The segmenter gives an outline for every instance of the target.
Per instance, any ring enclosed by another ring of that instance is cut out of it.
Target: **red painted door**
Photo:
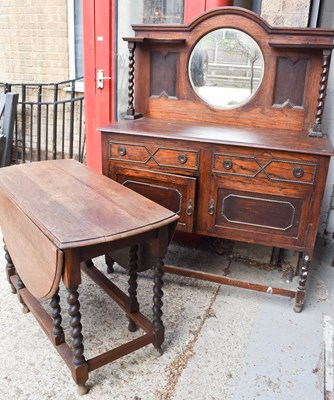
[[[84,37],[84,69],[85,103],[86,142],[87,165],[97,171],[102,171],[101,146],[101,137],[100,133],[97,129],[113,121],[114,113],[114,81],[115,73],[113,53],[114,39],[114,33],[113,28],[116,11],[116,7],[115,0],[84,0],[83,5]],[[97,74],[102,78],[100,88],[98,88]]]

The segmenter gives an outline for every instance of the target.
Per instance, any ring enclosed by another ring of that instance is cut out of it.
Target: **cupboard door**
[[[208,212],[211,216],[208,220],[209,228],[210,233],[219,235],[234,240],[253,242],[266,245],[285,246],[294,246],[296,250],[302,250],[305,245],[305,239],[307,231],[307,224],[312,196],[310,191],[296,191],[292,192],[288,195],[266,191],[264,186],[262,191],[247,190],[247,187],[242,188],[225,187],[220,185],[215,188],[213,196],[208,201]]]
[[[144,170],[119,167],[111,167],[110,177],[118,182],[157,203],[177,213],[180,217],[177,227],[178,230],[186,232],[193,232],[194,226],[195,195],[196,185],[196,178]]]

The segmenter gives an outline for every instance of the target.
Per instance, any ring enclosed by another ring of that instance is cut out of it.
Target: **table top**
[[[18,273],[27,289],[39,300],[48,300],[55,294],[62,276],[66,278],[69,285],[78,285],[80,281],[79,262],[85,260],[87,256],[82,253],[89,250],[90,257],[101,255],[112,246],[117,247],[129,243],[135,244],[147,237],[158,237],[158,230],[171,227],[179,217],[174,213],[104,176],[92,171],[75,160],[53,160],[0,168],[0,224],[8,251]],[[76,258],[79,252],[81,257]]]
[[[0,190],[8,196],[20,209],[57,248],[64,249],[109,242],[150,230],[170,223],[178,219],[178,215],[125,187],[73,160],[53,160],[12,166],[0,169]]]

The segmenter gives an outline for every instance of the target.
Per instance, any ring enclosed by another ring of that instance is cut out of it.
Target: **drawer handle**
[[[212,198],[209,203],[209,206],[208,211],[210,215],[214,215],[215,210],[215,206],[214,201]]]
[[[304,174],[304,169],[301,167],[295,167],[293,170],[293,174],[295,178],[302,178]]]
[[[190,216],[193,214],[193,201],[190,199],[188,202],[186,213],[189,217]]]
[[[233,165],[233,164],[232,160],[228,159],[227,159],[223,161],[223,167],[227,170],[228,170],[232,169]]]
[[[178,160],[181,164],[185,164],[188,160],[188,158],[186,154],[179,154],[178,156]]]
[[[121,156],[125,156],[126,154],[126,147],[124,146],[119,146],[118,149],[118,154]]]

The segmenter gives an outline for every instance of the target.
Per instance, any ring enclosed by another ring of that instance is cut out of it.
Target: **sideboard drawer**
[[[185,149],[160,146],[154,146],[147,144],[139,144],[114,141],[109,141],[109,160],[116,160],[146,165],[154,165],[160,167],[168,167],[191,170],[198,170],[199,164],[199,155],[197,150]]]
[[[283,181],[306,184],[314,185],[316,176],[317,168],[317,164],[313,163],[297,162],[293,161],[277,160],[271,160],[265,167],[265,172],[269,179],[276,181]]]
[[[109,160],[119,160],[138,163],[145,164],[150,160],[152,156],[149,150],[145,145],[141,144],[135,144],[120,142],[115,142],[109,141]]]
[[[252,178],[259,177],[266,178],[272,181],[288,182],[314,185],[318,166],[317,163],[271,158],[273,159],[264,159],[259,157],[253,156],[218,153],[214,153],[213,158],[213,173],[218,174],[232,175]]]

